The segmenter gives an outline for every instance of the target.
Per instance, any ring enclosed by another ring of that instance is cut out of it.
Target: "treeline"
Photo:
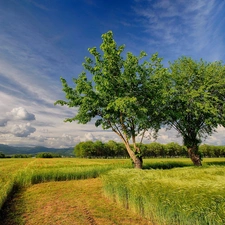
[[[125,147],[123,143],[118,143],[112,140],[111,140],[106,143],[99,141],[94,141],[96,142],[91,141],[81,142],[74,147],[74,153],[76,157],[85,158],[125,158],[129,157]],[[162,144],[155,142],[147,144],[139,144],[138,146],[141,150],[143,154],[143,157],[147,158],[168,157],[188,157],[186,147],[182,146],[177,143],[172,142],[167,144]],[[199,150],[203,158],[204,157],[225,157],[225,146],[216,146],[208,145],[204,144],[199,147]],[[40,158],[60,158],[63,156],[57,153],[47,152],[42,152],[35,155],[29,154],[22,154],[6,155],[0,151],[0,158],[29,158],[33,157]]]
[[[63,157],[61,155],[57,153],[47,152],[42,152],[35,155],[29,154],[21,154],[7,155],[3,154],[5,153],[0,152],[0,158],[30,158],[34,157],[39,158],[59,158]]]
[[[45,152],[41,152],[43,153],[38,153],[36,156],[36,158],[60,158],[63,157],[59,154],[57,153]]]
[[[96,142],[91,141],[81,142],[74,147],[74,153],[76,157],[87,158],[125,158],[129,157],[125,147],[123,143],[118,143],[111,140],[106,143],[99,141],[94,141]],[[166,157],[188,157],[186,147],[182,146],[177,143],[172,142],[167,144],[162,144],[155,142],[147,144],[139,144],[138,147],[142,150],[143,157],[147,158]],[[199,150],[203,158],[204,157],[225,157],[225,146],[213,146],[204,144],[199,147]]]

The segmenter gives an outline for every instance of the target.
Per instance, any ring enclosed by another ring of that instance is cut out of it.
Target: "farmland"
[[[186,224],[225,224],[225,159],[204,159],[202,168],[193,167],[189,159],[145,159],[144,164],[145,169],[140,171],[132,169],[130,160],[126,159],[79,159],[66,158],[62,159],[0,159],[0,205],[3,224]],[[14,191],[11,201],[6,201]]]

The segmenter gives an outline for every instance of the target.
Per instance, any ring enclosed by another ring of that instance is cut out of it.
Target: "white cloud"
[[[80,140],[74,136],[66,134],[62,134],[61,136],[53,137],[48,137],[44,140],[45,144],[49,147],[64,148],[75,146]]]
[[[26,120],[30,121],[31,120],[35,120],[35,115],[31,113],[27,112],[27,110],[26,109],[22,107],[17,107],[19,108],[15,108],[10,111],[12,112],[8,112],[7,115],[10,120]]]
[[[95,141],[96,139],[93,135],[93,134],[89,132],[90,133],[86,133],[81,139],[83,141]]]
[[[0,127],[4,127],[7,126],[8,122],[11,121],[16,121],[21,120],[30,121],[35,120],[35,115],[31,113],[29,113],[26,109],[22,107],[17,107],[19,108],[15,108],[10,111],[11,112],[6,112],[5,116],[1,119],[0,120]]]
[[[37,129],[33,127],[29,124],[31,123],[26,123],[28,124],[23,125],[25,124],[20,124],[18,125],[16,124],[11,127],[10,131],[14,136],[19,137],[26,137],[30,135],[30,134],[35,132],[36,130]]]
[[[32,124],[23,122],[24,121],[31,121],[35,120],[35,115],[31,113],[29,113],[26,109],[22,107],[17,107],[19,108],[15,108],[5,114],[5,118],[1,119],[0,122],[0,127],[2,127],[0,133],[2,137],[6,137],[8,138],[11,136],[4,136],[4,134],[10,134],[16,137],[28,137],[30,134],[35,132],[36,130],[36,128],[30,125]]]
[[[220,126],[215,130],[218,131],[212,134],[214,135],[208,136],[204,141],[203,139],[203,144],[216,145],[225,145],[225,128],[221,126]]]

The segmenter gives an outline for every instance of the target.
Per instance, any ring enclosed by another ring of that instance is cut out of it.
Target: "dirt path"
[[[53,182],[38,184],[31,187],[16,195],[12,202],[5,211],[5,220],[0,222],[1,225],[70,225],[112,225],[116,224],[120,225],[146,225],[151,223],[131,212],[120,207],[116,204],[108,200],[102,193],[102,185],[100,179],[96,179],[82,180],[78,181],[58,182]]]

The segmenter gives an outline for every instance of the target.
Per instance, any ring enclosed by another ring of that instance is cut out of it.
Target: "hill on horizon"
[[[57,153],[61,155],[68,156],[74,156],[73,149],[74,151],[74,147],[66,148],[48,148],[43,146],[27,147],[20,147],[12,146],[1,144],[0,145],[0,152],[4,153],[6,155],[23,154],[30,154],[34,155],[41,152],[46,152]]]

